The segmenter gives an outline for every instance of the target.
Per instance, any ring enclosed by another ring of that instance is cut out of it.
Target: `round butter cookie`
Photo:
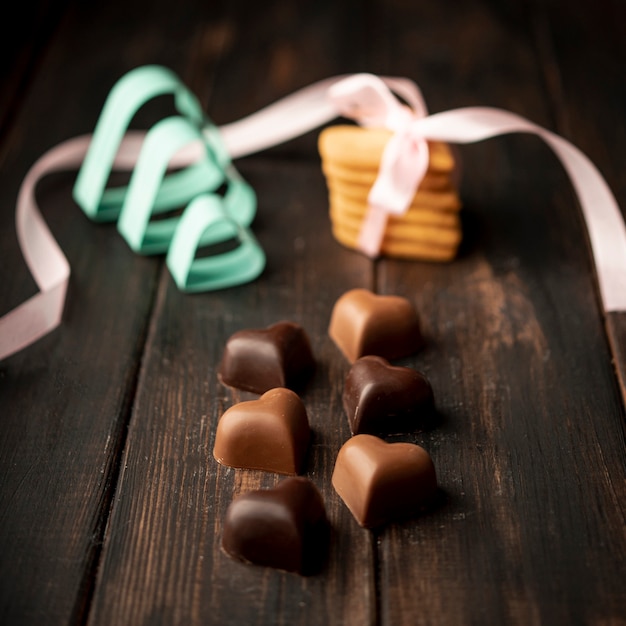
[[[457,254],[458,246],[441,246],[435,245],[429,242],[401,240],[384,240],[381,249],[381,254],[389,256],[418,260],[443,262],[453,260]],[[347,247],[353,249],[358,249],[358,232],[341,225],[332,224],[332,234],[338,242]]]
[[[409,224],[413,223],[426,225],[443,228],[461,228],[461,222],[458,211],[444,211],[428,208],[422,208],[410,207],[405,214],[397,216],[392,214],[388,219],[389,224],[400,223],[405,223]],[[366,205],[351,198],[334,193],[329,196],[329,210],[331,217],[351,219],[363,220],[368,210]]]
[[[458,247],[462,238],[462,232],[459,226],[446,228],[416,223],[396,222],[387,222],[383,242],[394,243],[402,241],[417,241],[439,247],[447,247],[451,246]],[[358,237],[363,221],[359,219],[350,218],[344,214],[337,216],[332,216],[333,225],[337,226]]]
[[[346,165],[325,161],[322,164],[322,169],[326,177],[358,186],[364,186],[369,190],[373,185],[378,175],[378,168],[366,169],[356,169]],[[449,173],[427,172],[419,185],[418,190],[427,191],[447,191],[455,188],[455,184]]]
[[[453,188],[448,190],[440,192],[432,191],[417,191],[410,205],[413,208],[427,208],[445,211],[459,211],[462,206],[458,193]],[[337,179],[327,179],[327,185],[331,195],[336,193],[346,197],[350,197],[366,206],[368,202],[369,190],[363,186],[353,185]]]
[[[385,146],[392,134],[390,130],[383,128],[366,128],[350,125],[335,125],[326,128],[319,134],[318,147],[322,160],[356,169],[378,169],[381,157]],[[451,173],[455,167],[455,160],[449,146],[443,142],[429,142],[429,154],[430,158],[428,171]]]

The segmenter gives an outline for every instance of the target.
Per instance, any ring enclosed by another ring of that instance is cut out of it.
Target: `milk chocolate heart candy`
[[[285,479],[274,489],[248,492],[234,499],[227,510],[222,538],[222,547],[231,557],[246,562],[306,575],[317,573],[326,560],[330,534],[330,529],[321,495],[313,483],[306,478],[294,477]]]
[[[309,377],[314,369],[315,363],[308,337],[302,327],[290,321],[282,321],[263,329],[254,329],[242,330],[231,336],[227,342],[217,376],[223,384],[256,393],[263,393],[271,388],[282,387],[298,390]]]
[[[217,427],[213,455],[219,463],[238,468],[255,469],[284,474],[298,474],[303,466],[310,438],[310,430],[305,407],[296,393],[286,388],[275,388],[262,395],[259,399],[239,403],[231,407],[222,415]]]
[[[407,299],[399,296],[379,296],[365,289],[353,289],[342,295],[334,305],[328,332],[330,336],[349,361],[353,362],[365,355],[378,355],[390,360],[410,355],[422,347],[423,343],[418,317],[416,311]]]
[[[382,435],[407,432],[411,432],[423,425],[425,421],[432,416],[434,403],[432,387],[424,375],[417,371],[407,367],[392,366],[385,358],[374,356],[366,356],[359,359],[353,364],[346,377],[343,394],[343,405],[347,415],[352,434],[366,433]]]
[[[429,455],[422,447],[408,443],[388,443],[372,435],[363,434],[352,437],[344,444],[337,457],[332,479],[333,486],[359,524],[364,527],[376,527],[390,521],[413,517],[429,504],[437,490],[435,468]]]

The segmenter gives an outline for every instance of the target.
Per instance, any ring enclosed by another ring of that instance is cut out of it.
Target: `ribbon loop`
[[[196,197],[185,210],[170,246],[166,259],[166,263],[178,287],[184,291],[193,292],[220,289],[248,282],[258,277],[265,267],[265,255],[250,230],[233,219],[224,205],[217,196],[206,194]],[[195,258],[199,247],[235,238],[238,244],[236,248],[217,254]]]
[[[148,131],[129,183],[128,190],[124,197],[117,225],[118,230],[133,250],[143,254],[154,254],[166,252],[179,220],[178,216],[151,221],[152,215],[174,207],[157,200],[171,155],[199,137],[195,125],[181,117],[171,117],[160,121]],[[223,173],[206,158],[199,162],[204,167],[195,169],[193,179],[182,200],[188,202],[194,195],[207,190],[206,183],[219,184],[223,181]]]
[[[241,179],[232,163],[219,131],[205,116],[196,98],[171,71],[158,66],[147,66],[129,72],[115,85],[106,101],[74,188],[75,199],[91,219],[104,220],[118,219],[117,229],[135,252],[146,254],[165,253],[169,247],[181,221],[181,214],[163,218],[157,215],[173,210],[179,213],[198,195],[216,191],[226,183],[226,192],[221,202],[230,219],[242,227],[248,227],[256,213],[256,197],[251,188]],[[128,125],[137,111],[147,100],[168,93],[174,96],[175,106],[180,114],[160,120],[143,136],[127,133]],[[115,161],[128,138],[132,138],[135,155],[130,164],[133,169],[128,187],[110,188],[105,187]],[[202,230],[202,246],[232,237],[232,229],[222,224]],[[200,244],[191,236],[190,247]],[[168,173],[174,166],[182,169]],[[198,263],[194,274],[200,272]],[[196,278],[195,285],[202,282]]]
[[[383,127],[395,130],[403,127],[413,118],[409,108],[402,106],[380,78],[370,74],[358,74],[341,81],[329,88],[328,96],[337,108],[340,114],[356,121],[362,126],[369,127]]]
[[[92,139],[77,177],[73,192],[75,201],[91,219],[99,221],[111,221],[117,219],[127,188],[121,188],[107,197],[106,202],[102,203],[103,194],[117,154],[133,117],[147,101],[160,95],[171,94],[175,96],[175,104],[180,114],[199,123],[203,120],[204,114],[198,101],[186,88],[175,74],[164,67],[151,65],[138,68],[130,71],[115,84],[106,100],[94,131]]]

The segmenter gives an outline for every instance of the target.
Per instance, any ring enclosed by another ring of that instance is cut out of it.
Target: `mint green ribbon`
[[[117,221],[117,229],[133,250],[141,254],[167,253],[166,263],[178,287],[185,291],[205,291],[233,286],[254,280],[265,268],[265,256],[249,227],[256,213],[256,197],[254,191],[241,177],[232,164],[217,128],[206,118],[198,101],[173,72],[160,66],[145,66],[131,71],[118,81],[107,98],[74,187],[74,199],[86,214],[95,221]],[[160,120],[146,133],[127,187],[106,187],[117,156],[133,116],[149,99],[168,94],[173,95],[177,114]],[[168,172],[168,165],[179,150],[193,143],[204,145],[204,152],[197,161],[175,172]],[[198,249],[228,241],[238,244],[236,248],[206,256],[198,256]],[[184,207],[181,213],[172,217],[159,215]]]

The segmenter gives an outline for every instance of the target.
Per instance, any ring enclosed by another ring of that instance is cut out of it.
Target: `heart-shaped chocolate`
[[[332,478],[332,485],[360,525],[367,528],[379,526],[390,521],[406,519],[417,515],[433,498],[437,490],[437,483],[434,465],[428,453],[422,447],[409,443],[388,443],[372,435],[362,434],[351,438],[342,446],[337,457]]]
[[[275,388],[265,393],[257,400],[241,402],[229,408],[222,416],[217,426],[213,454],[218,463],[238,468],[255,469],[284,474],[297,474],[302,470],[310,438],[310,430],[305,407],[297,394],[287,388]]]
[[[417,371],[407,367],[393,366],[384,358],[376,356],[366,356],[359,359],[353,364],[346,377],[343,394],[343,405],[347,415],[352,434],[369,433],[378,435],[411,432],[424,425],[425,421],[432,416],[434,403],[432,387],[424,375]]]
[[[378,355],[390,360],[404,357],[414,353],[422,347],[423,341],[417,314],[411,303],[404,296],[378,295],[364,289],[354,289],[345,293],[336,301],[332,313],[328,332],[330,336],[349,361],[353,362],[365,355]]]
[[[232,557],[241,561],[307,575],[317,573],[326,561],[330,534],[330,527],[321,495],[313,483],[306,478],[294,477],[283,480],[274,489],[254,491],[242,494],[231,503],[227,511],[222,538],[222,548]]]
[[[218,372],[219,379],[225,385],[257,393],[262,393],[277,386],[297,390],[306,382],[315,367],[315,363],[308,337],[303,328],[294,322],[282,321],[263,329],[249,329],[236,332],[227,341]]]

